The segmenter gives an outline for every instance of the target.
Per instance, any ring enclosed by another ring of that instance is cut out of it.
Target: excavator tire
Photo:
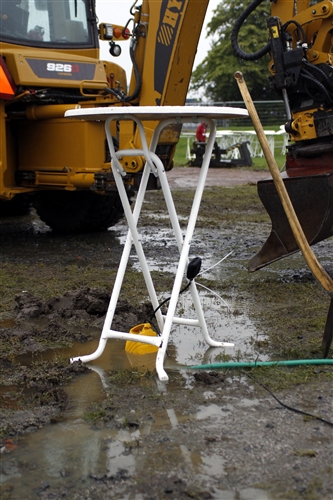
[[[34,201],[34,207],[41,220],[45,222],[53,231],[61,233],[74,233],[99,231],[104,230],[118,222],[124,214],[122,204],[118,193],[116,192],[106,195],[99,195],[89,191],[76,192],[58,191],[42,191]],[[129,200],[133,193],[129,191]]]
[[[27,215],[30,211],[32,205],[30,196],[25,194],[18,194],[12,199],[8,201],[0,201],[0,217],[22,216]]]

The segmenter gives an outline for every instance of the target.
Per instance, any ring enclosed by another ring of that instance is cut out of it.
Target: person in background
[[[199,142],[206,142],[206,140],[207,124],[203,122],[199,124],[196,131],[196,140]]]
[[[204,121],[198,125],[198,126],[196,130],[196,139],[193,143],[193,149],[190,151],[195,154],[195,162],[196,166],[201,166],[205,152],[206,148],[206,139],[207,125]]]

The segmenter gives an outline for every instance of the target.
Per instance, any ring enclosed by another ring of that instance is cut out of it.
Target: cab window
[[[91,45],[91,37],[88,24],[87,1],[83,0],[1,0],[0,5],[0,9],[1,17],[0,22],[0,35],[2,40],[6,40],[25,45],[49,45],[55,47],[67,45]]]

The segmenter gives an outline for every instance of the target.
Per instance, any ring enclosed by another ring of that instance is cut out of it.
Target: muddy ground
[[[333,499],[332,367],[308,365],[291,368],[274,367],[237,370],[197,370],[188,367],[209,362],[321,358],[321,341],[330,299],[313,278],[298,253],[253,275],[246,271],[247,260],[259,249],[270,229],[269,218],[257,199],[255,182],[267,174],[239,169],[210,170],[191,251],[192,257],[201,255],[206,270],[232,251],[230,257],[197,279],[207,289],[199,289],[213,338],[235,342],[234,350],[207,348],[198,331],[175,329],[172,333],[165,365],[170,381],[159,383],[152,368],[154,360],[134,361],[125,354],[123,341],[110,342],[106,356],[88,367],[79,362],[70,365],[69,357],[91,352],[96,347],[108,304],[126,232],[124,222],[107,232],[87,235],[54,235],[33,213],[21,218],[0,219],[1,251],[0,359],[1,375],[0,423],[1,435],[1,499],[174,499],[268,500],[273,499]],[[145,203],[140,230],[157,292],[162,302],[171,291],[177,252],[165,214],[161,192],[149,192]],[[113,327],[125,331],[150,318],[151,311],[136,256],[132,253]],[[178,168],[168,173],[181,223],[185,228],[198,169]],[[329,273],[333,271],[332,238],[315,246],[316,254]],[[179,313],[192,311],[186,295],[180,302]]]

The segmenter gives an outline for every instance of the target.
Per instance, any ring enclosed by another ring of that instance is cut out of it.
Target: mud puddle
[[[125,233],[125,226],[121,224],[105,233],[94,235],[58,236],[41,227],[34,217],[0,226],[2,244],[0,256],[2,267],[0,316],[2,387],[0,419],[4,431],[1,439],[1,500],[60,499],[147,499],[290,500],[330,500],[333,496],[332,472],[333,436],[329,424],[283,408],[262,385],[290,406],[330,421],[333,401],[332,370],[328,367],[284,369],[257,369],[251,372],[190,370],[189,366],[228,360],[265,360],[321,357],[320,346],[329,300],[312,278],[300,256],[295,255],[251,276],[246,271],[246,262],[260,246],[270,228],[254,193],[245,197],[246,189],[218,191],[215,171],[212,188],[208,188],[191,247],[191,257],[201,256],[204,273],[196,278],[210,335],[215,339],[236,343],[234,348],[207,348],[199,330],[179,325],[172,329],[165,365],[170,380],[167,384],[158,382],[153,370],[154,355],[139,362],[126,354],[123,341],[109,341],[103,355],[86,369],[70,372],[69,357],[92,353],[96,348],[119,262]],[[159,299],[164,300],[171,292],[178,251],[170,231],[166,228],[159,193],[149,193],[140,230]],[[132,251],[115,327],[125,331],[148,318],[147,295],[136,256]],[[333,267],[332,239],[316,245],[315,251],[325,268]],[[186,224],[188,209],[187,193],[185,189],[175,193],[181,226]],[[180,295],[177,314],[194,317],[190,294]]]
[[[211,374],[212,383],[185,370],[176,373],[171,370],[169,384],[161,384],[154,378],[125,374],[111,377],[103,371],[104,380],[95,370],[81,376],[67,387],[70,400],[61,422],[45,427],[34,433],[14,440],[15,449],[2,455],[1,470],[2,492],[10,494],[6,498],[30,500],[35,498],[108,499],[173,499],[268,500],[284,498],[285,476],[291,484],[291,493],[302,496],[301,491],[315,491],[313,498],[331,498],[316,493],[330,488],[330,480],[322,465],[322,459],[327,464],[331,453],[332,433],[320,422],[305,421],[281,409],[265,393],[258,391],[244,376]],[[320,413],[329,417],[332,402],[332,391],[328,400],[327,385],[320,393],[316,391],[305,407],[320,403]],[[298,399],[304,397],[304,393],[297,391]],[[318,466],[322,473],[319,481]],[[316,469],[308,472],[310,466]]]
[[[215,297],[208,292],[200,292],[201,302],[206,319],[209,334],[215,340],[234,344],[234,347],[224,347],[212,348],[207,345],[203,338],[200,328],[191,327],[183,325],[174,325],[171,331],[165,363],[165,368],[179,369],[190,364],[204,364],[216,362],[223,359],[266,360],[268,356],[258,352],[255,346],[255,341],[260,339],[264,341],[266,336],[258,330],[246,313],[237,314],[237,300],[230,300],[228,303],[221,298]],[[109,340],[106,349],[101,357],[93,363],[110,370],[120,370],[139,367],[145,364],[140,362],[142,356],[129,356],[125,351],[125,342]],[[63,354],[73,357],[92,353],[97,349],[100,333],[94,339],[83,344],[76,344],[69,350],[62,350]],[[191,297],[180,296],[176,315],[195,319],[196,317]],[[155,355],[152,355],[152,363],[147,362],[147,369],[154,370]],[[152,326],[157,332],[157,328],[152,321]]]
[[[232,397],[223,409],[209,400],[216,400],[216,394],[207,390],[202,393],[202,403],[195,412],[184,413],[172,407],[156,409],[143,417],[133,408],[128,416],[116,412],[110,419],[102,424],[98,421],[93,424],[85,422],[81,415],[89,417],[88,400],[98,402],[102,397],[107,398],[109,388],[102,392],[99,377],[94,371],[73,383],[67,390],[70,396],[70,407],[65,412],[63,421],[20,440],[14,453],[3,455],[0,479],[14,499],[47,498],[102,498],[98,495],[108,492],[103,498],[131,499],[158,498],[180,498],[184,496],[202,498],[254,500],[253,499],[267,500],[272,497],[261,488],[243,488],[236,491],[218,488],[216,478],[227,475],[228,461],[212,449],[210,445],[217,438],[206,433],[206,449],[197,449],[193,444],[192,438],[179,441],[178,435],[191,432],[191,427],[209,421],[216,426],[222,426],[225,418],[230,418],[237,408],[247,404],[252,407],[258,405],[259,401],[254,399],[241,402]],[[152,437],[157,438],[167,467],[171,464],[183,464],[182,468],[162,486],[166,492],[157,496],[149,495],[149,491],[128,493],[128,483],[131,477],[137,478],[137,490],[143,489],[140,483],[144,470],[148,468],[150,474],[154,474],[153,460],[156,453],[150,446],[144,451],[142,443]],[[166,386],[155,381],[150,384],[149,391],[155,390],[155,397],[164,398],[178,391],[177,384]],[[197,483],[208,486],[207,490],[202,488],[196,492],[188,483],[188,474],[197,477]],[[222,393],[222,388],[218,386],[217,391]],[[191,388],[192,382],[186,381]],[[185,481],[184,468],[187,472]],[[215,484],[213,489],[210,483]]]

